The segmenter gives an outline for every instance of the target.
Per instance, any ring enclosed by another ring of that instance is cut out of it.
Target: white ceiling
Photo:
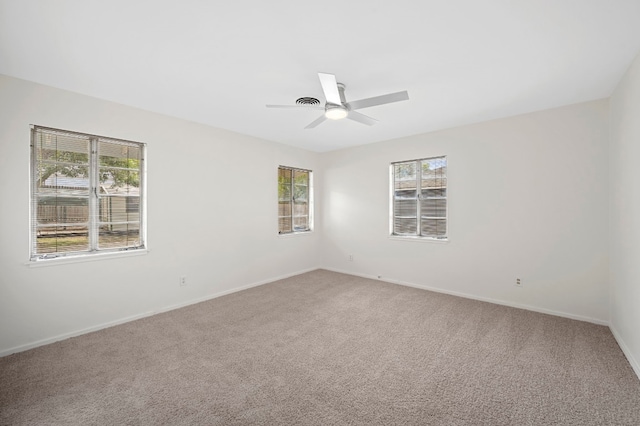
[[[321,152],[564,105],[608,97],[640,49],[640,0],[324,0],[320,1],[290,0],[107,0],[0,0],[0,73],[262,138]],[[333,73],[346,87],[347,101],[408,89],[411,100],[359,110],[381,121],[371,128],[349,120],[327,121],[314,129],[304,130],[322,111],[267,109],[264,104],[293,104],[298,97],[313,96],[324,102],[317,72]]]

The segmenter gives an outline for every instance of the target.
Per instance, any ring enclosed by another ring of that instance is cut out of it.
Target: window
[[[145,144],[41,127],[33,125],[31,140],[31,234],[30,257],[32,261],[61,257],[140,249],[145,249],[145,229],[144,166]]]
[[[278,220],[279,234],[286,234],[310,231],[312,227],[311,218],[311,204],[312,197],[311,184],[312,172],[309,170],[280,166],[278,169]]]
[[[447,162],[446,157],[439,157],[392,163],[391,167],[392,193],[392,201],[391,212],[392,219],[391,234],[397,236],[422,237],[443,240],[447,240]]]

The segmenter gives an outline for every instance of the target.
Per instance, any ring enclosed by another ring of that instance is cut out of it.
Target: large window
[[[311,184],[312,172],[309,170],[280,166],[278,169],[278,218],[279,234],[286,234],[310,231],[312,227],[311,205],[312,197]]]
[[[447,162],[446,157],[438,157],[392,163],[391,168],[392,203],[391,210],[392,221],[391,230],[392,235],[412,237],[420,237],[443,240],[447,240]]]
[[[35,126],[33,126],[31,140],[31,260],[35,261],[65,256],[71,256],[139,249],[145,249],[144,157],[145,153],[145,144]]]

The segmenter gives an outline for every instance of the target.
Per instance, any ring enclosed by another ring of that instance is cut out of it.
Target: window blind
[[[392,163],[393,194],[392,213],[393,220],[392,229],[392,235],[424,237],[438,239],[447,239],[447,164],[446,157],[430,158]]]
[[[143,178],[144,144],[34,126],[32,132],[31,260],[54,257],[139,248],[144,248],[144,223]]]
[[[279,234],[310,231],[310,181],[311,171],[309,170],[279,166],[278,171],[278,218]]]

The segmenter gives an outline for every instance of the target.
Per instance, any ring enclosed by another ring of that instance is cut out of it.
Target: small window
[[[31,261],[38,260],[145,248],[144,158],[145,144],[34,126],[31,139]]]
[[[392,198],[391,213],[392,219],[391,234],[395,236],[420,237],[442,240],[447,240],[447,161],[445,156],[392,163],[391,168],[391,178]]]
[[[312,176],[312,172],[309,170],[280,166],[278,169],[278,224],[279,234],[287,234],[312,231],[312,192],[311,188]]]

